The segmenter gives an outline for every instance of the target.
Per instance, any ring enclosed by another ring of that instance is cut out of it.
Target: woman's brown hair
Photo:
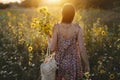
[[[75,13],[75,9],[73,5],[69,3],[68,3],[64,5],[62,12],[62,23],[72,23]]]

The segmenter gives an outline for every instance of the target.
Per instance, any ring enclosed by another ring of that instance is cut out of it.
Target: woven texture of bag
[[[40,67],[41,75],[42,79],[40,80],[55,80],[55,76],[57,67],[57,63],[54,58],[54,56],[53,58],[50,54],[50,50],[48,48],[47,50],[47,54],[45,60],[41,65]],[[47,60],[47,61],[46,62],[46,60]]]

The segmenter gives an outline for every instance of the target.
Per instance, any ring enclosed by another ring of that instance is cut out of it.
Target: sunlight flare
[[[22,0],[0,0],[0,3],[5,3],[16,2],[20,3]]]
[[[60,3],[60,0],[45,0],[46,4],[47,3],[53,4]]]

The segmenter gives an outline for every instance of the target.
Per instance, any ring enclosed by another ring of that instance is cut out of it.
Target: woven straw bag
[[[54,58],[52,53],[52,55],[50,55],[50,50],[51,49],[47,48],[47,53],[45,59],[45,61],[41,64],[40,68],[41,74],[41,80],[55,80],[55,76],[57,67],[57,63]]]

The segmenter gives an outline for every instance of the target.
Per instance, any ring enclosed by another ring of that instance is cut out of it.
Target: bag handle
[[[47,50],[46,57],[52,57],[56,54],[54,53],[52,53],[52,55],[49,47],[47,47]]]
[[[46,56],[50,56],[50,50],[48,46],[47,48],[47,52]]]

